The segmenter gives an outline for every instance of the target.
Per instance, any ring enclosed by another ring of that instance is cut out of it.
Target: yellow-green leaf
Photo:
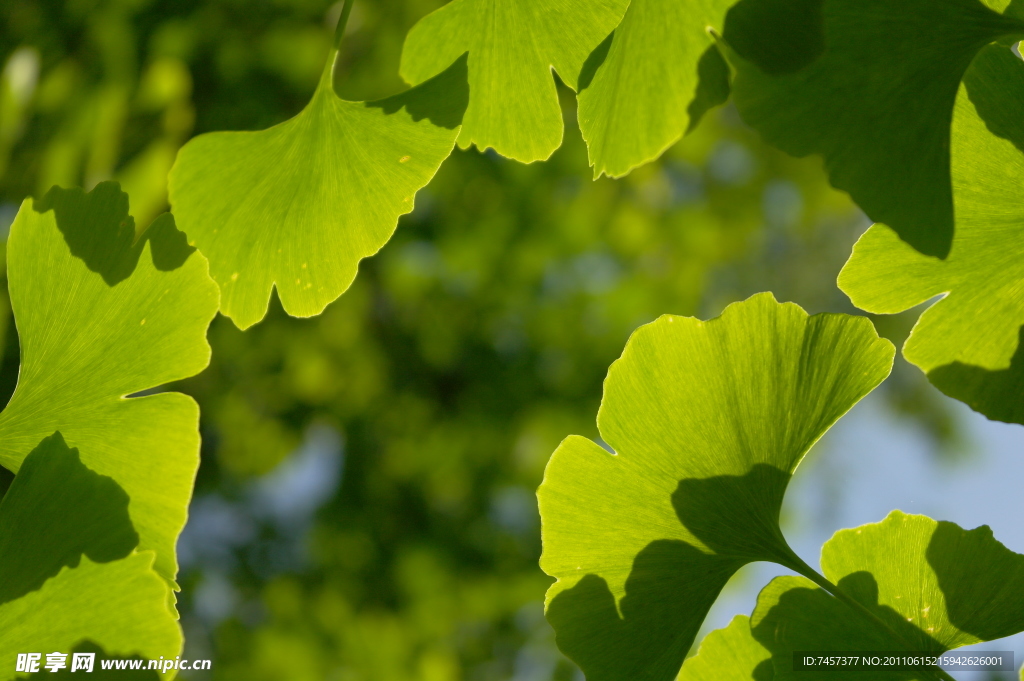
[[[42,439],[59,430],[67,444],[80,450],[82,463],[95,472],[113,479],[129,496],[128,512],[139,538],[139,549],[155,551],[155,571],[171,583],[176,575],[175,543],[186,519],[199,453],[198,408],[191,398],[172,392],[130,397],[200,372],[211,356],[205,332],[217,309],[218,297],[204,258],[188,249],[169,216],[159,219],[136,241],[127,198],[114,183],[103,183],[89,193],[54,188],[42,202],[26,199],[12,225],[7,249],[10,298],[21,345],[21,364],[16,391],[0,417],[0,464],[17,473],[26,457]]]
[[[745,563],[764,560],[810,571],[787,545],[778,524],[782,500],[790,477],[809,448],[835,421],[888,375],[894,352],[891,343],[878,337],[868,319],[831,314],[808,316],[798,305],[777,303],[769,293],[729,306],[720,317],[707,322],[668,315],[637,330],[608,374],[598,420],[601,436],[613,453],[585,438],[570,435],[552,456],[538,493],[542,522],[542,569],[557,580],[547,593],[547,614],[560,648],[582,668],[590,681],[657,681],[674,678],[710,606],[731,575]]]
[[[469,102],[457,143],[464,149],[474,144],[480,149],[492,148],[499,154],[527,163],[548,158],[561,144],[563,132],[562,114],[551,70],[555,70],[562,81],[575,89],[586,58],[620,22],[629,0],[454,0],[420,20],[408,34],[403,49],[400,74],[408,83],[419,84],[444,70],[460,55],[468,52]]]
[[[332,88],[333,51],[312,99],[297,116],[266,130],[251,132],[215,132],[196,137],[181,149],[169,178],[169,198],[180,227],[210,261],[210,273],[221,289],[221,311],[245,329],[264,317],[274,286],[286,311],[293,316],[316,316],[350,286],[361,259],[377,253],[394,232],[399,216],[413,209],[415,193],[428,183],[453,147],[468,97],[465,58],[454,58],[438,76],[404,93],[376,102],[351,102],[340,99]]]

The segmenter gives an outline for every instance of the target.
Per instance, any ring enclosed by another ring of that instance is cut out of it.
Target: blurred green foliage
[[[604,375],[633,329],[663,313],[715,315],[728,303],[765,289],[814,311],[853,311],[833,282],[864,222],[846,197],[828,188],[818,160],[795,160],[763,146],[729,106],[708,115],[700,127],[662,158],[621,180],[592,180],[570,90],[561,86],[567,141],[547,164],[520,165],[488,153],[455,151],[379,255],[364,262],[354,287],[316,319],[291,320],[273,300],[268,318],[244,334],[222,317],[211,326],[212,366],[180,387],[201,402],[204,446],[191,523],[182,541],[181,607],[189,657],[213,658],[212,678],[247,681],[573,679],[576,671],[555,649],[540,603],[549,580],[536,567],[541,543],[534,493],[549,455],[569,432],[597,438],[594,420]],[[340,5],[311,0],[8,0],[0,6],[0,222],[6,226],[24,195],[40,196],[51,184],[92,186],[111,177],[123,182],[140,228],[166,207],[166,175],[177,149],[191,134],[222,129],[259,129],[293,116],[307,101],[322,66]],[[351,100],[379,97],[402,89],[397,70],[404,32],[442,0],[360,0],[349,23],[338,91]],[[956,443],[952,421],[920,375],[900,362],[885,394],[940,442]],[[0,388],[10,394],[17,372],[17,338],[9,332]],[[322,463],[288,479],[287,467],[308,451],[329,451]],[[913,319],[903,316],[883,320],[880,331],[900,342]]]

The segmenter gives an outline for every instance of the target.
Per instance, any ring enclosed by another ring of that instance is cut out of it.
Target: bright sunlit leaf
[[[128,397],[201,372],[210,359],[206,330],[217,309],[217,289],[207,274],[206,260],[187,245],[168,214],[156,220],[139,239],[128,211],[128,198],[115,183],[103,183],[87,194],[77,189],[54,189],[41,200],[26,199],[12,225],[7,249],[10,298],[21,344],[21,364],[16,391],[0,417],[0,464],[17,473],[26,457],[42,439],[59,430],[67,444],[79,450],[82,463],[96,473],[113,479],[129,497],[128,512],[139,539],[139,549],[155,551],[155,570],[171,583],[176,575],[175,543],[184,523],[199,457],[198,409],[193,399],[174,392]]]
[[[728,69],[707,31],[709,26],[721,29],[725,13],[734,0],[701,0],[694,2],[673,2],[669,0],[632,0],[620,25],[589,58],[579,82],[579,124],[588,146],[595,177],[603,173],[613,177],[622,176],[635,167],[656,158],[693,126],[709,106],[722,103],[728,97]],[[712,85],[716,95],[708,101],[707,91]],[[706,87],[698,90],[698,82]]]
[[[297,116],[267,130],[252,132],[215,132],[196,137],[182,148],[169,177],[169,198],[180,227],[209,260],[211,275],[221,288],[221,311],[243,329],[263,319],[274,286],[286,311],[293,316],[316,316],[350,286],[360,260],[377,252],[394,233],[399,216],[413,209],[415,193],[428,183],[454,146],[468,97],[465,59],[456,54],[433,79],[403,93],[377,102],[348,102],[337,97],[331,83],[336,52],[332,53],[311,101]]]
[[[942,652],[959,647],[1009,636],[1024,629],[1024,557],[1005,548],[986,526],[967,531],[954,524],[894,510],[884,521],[838,532],[823,546],[821,564],[824,575],[857,605],[846,604],[802,577],[777,577],[762,592],[751,621],[755,638],[772,651],[776,680],[805,678],[807,672],[793,669],[793,650]],[[911,671],[874,673],[871,678],[890,679],[930,678]],[[818,671],[816,678],[846,679],[849,671]]]
[[[152,569],[154,552],[132,553],[139,540],[128,517],[128,496],[111,478],[98,475],[82,464],[77,450],[68,448],[59,432],[47,437],[26,457],[8,492],[0,501],[0,632],[0,679],[14,678],[18,653],[54,651],[68,653],[85,639],[112,655],[142,654],[150,658],[172,657],[181,651],[182,639],[175,615],[170,608],[170,586]]]
[[[402,53],[401,75],[407,82],[418,84],[441,72],[463,53],[468,53],[469,100],[458,141],[460,147],[494,148],[499,154],[527,163],[548,158],[561,144],[563,132],[562,113],[551,71],[555,71],[564,83],[575,89],[588,56],[620,22],[629,0],[454,0],[419,21],[408,34]]]
[[[676,681],[772,681],[771,653],[754,638],[751,631],[749,618],[745,615],[736,615],[727,627],[710,632],[701,642],[696,654],[686,660]]]
[[[777,303],[769,293],[727,307],[721,317],[705,322],[692,318],[666,316],[637,330],[608,373],[597,423],[602,437],[614,454],[586,438],[569,436],[552,456],[538,494],[543,527],[542,569],[558,580],[547,592],[547,617],[554,627],[559,647],[582,668],[591,681],[673,679],[710,606],[731,575],[748,561],[774,561],[798,570],[809,570],[787,545],[777,522],[789,478],[806,452],[833,423],[889,374],[894,352],[891,343],[878,337],[868,319],[832,314],[809,316],[796,305]]]
[[[107,655],[118,658],[140,653],[143,658],[173,657],[180,654],[182,644],[181,631],[168,603],[169,586],[153,569],[154,553],[147,550],[110,563],[97,564],[84,557],[77,569],[66,568],[36,591],[0,607],[0,624],[5,634],[0,640],[0,680],[15,678],[17,654],[29,652],[69,652],[83,640],[100,642]]]

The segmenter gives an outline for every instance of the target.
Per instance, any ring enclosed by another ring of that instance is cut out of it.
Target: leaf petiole
[[[339,50],[342,42],[345,30],[354,2],[354,0],[345,0],[336,28],[333,43],[333,49]]]
[[[355,0],[345,0],[336,28],[334,37],[332,50],[328,61],[332,88],[337,96],[342,97],[339,93],[339,86],[342,81],[343,76],[341,47],[349,17]]]
[[[885,630],[891,633],[894,638],[904,644],[908,645],[906,641],[884,621],[858,601],[847,594],[841,589],[797,557],[798,562],[787,566],[809,579],[825,591],[866,617]],[[943,681],[957,681],[947,672],[939,667],[924,669],[933,678]]]

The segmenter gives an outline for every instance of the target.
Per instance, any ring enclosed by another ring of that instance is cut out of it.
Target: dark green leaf
[[[83,555],[99,564],[126,557],[139,542],[128,515],[128,496],[114,480],[91,471],[81,463],[77,449],[69,449],[58,432],[41,442],[25,459],[7,494],[0,501],[0,605],[35,590],[65,567],[76,567]]]
[[[1006,47],[993,45],[981,50],[968,72],[958,97],[952,132],[952,171],[957,231],[949,257],[943,261],[919,254],[899,241],[893,231],[884,225],[875,225],[860,239],[839,278],[839,284],[857,306],[872,312],[889,314],[902,311],[938,295],[946,295],[922,314],[902,351],[907,360],[924,370],[936,386],[993,419],[1024,423],[1024,378],[1021,374],[1019,335],[1024,316],[1024,213],[1020,206],[1020,188],[1024,182],[1024,124],[1016,114],[1024,104],[1024,64]]]
[[[957,88],[974,55],[986,44],[1009,36],[1024,36],[1024,22],[997,14],[975,0],[800,0],[741,0],[728,14],[724,36],[734,68],[733,97],[743,118],[770,143],[793,155],[822,154],[833,185],[848,192],[872,219],[890,225],[901,238],[924,254],[946,258],[953,240],[954,213],[950,174],[950,128]]]

